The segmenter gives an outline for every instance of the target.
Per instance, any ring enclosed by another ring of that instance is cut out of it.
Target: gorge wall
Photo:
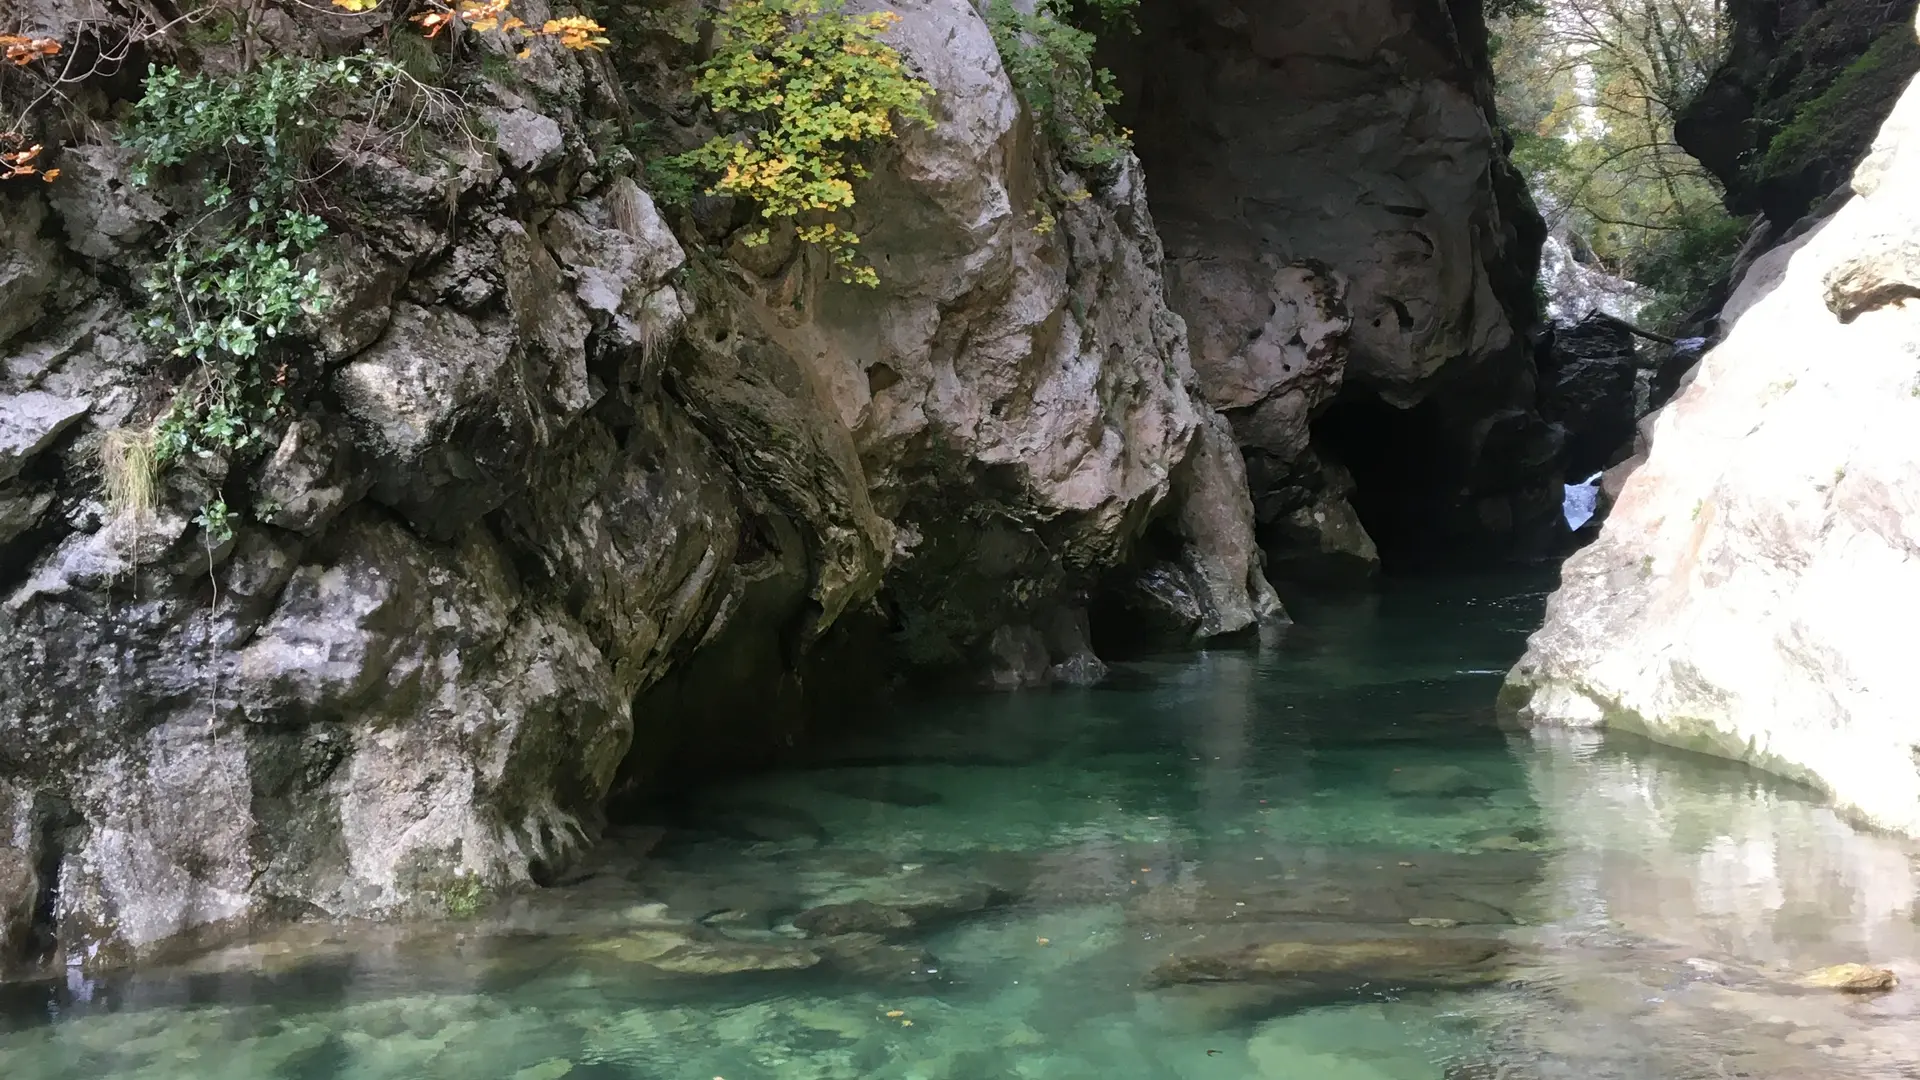
[[[1920,216],[1920,87],[1909,82],[1845,190],[1826,200],[1821,214],[1791,228],[1763,223],[1759,231],[1789,238],[1752,261],[1719,318],[1722,336],[1676,399],[1650,420],[1651,450],[1626,482],[1597,542],[1568,561],[1543,627],[1508,680],[1506,701],[1524,721],[1542,725],[1623,727],[1665,742],[1746,761],[1815,785],[1869,824],[1920,836],[1920,742],[1906,688],[1914,642],[1907,614],[1920,599],[1914,556],[1920,539],[1920,462],[1911,435],[1920,412],[1920,291]]]
[[[907,127],[877,160],[854,213],[880,286],[850,287],[787,232],[748,246],[744,208],[713,198],[663,212],[616,132],[642,118],[666,131],[698,129],[683,73],[697,58],[698,5],[665,4],[609,57],[548,48],[441,73],[486,134],[421,131],[424,148],[349,130],[329,149],[328,236],[309,262],[338,300],[273,346],[287,403],[252,451],[194,456],[164,472],[151,510],[107,497],[103,468],[166,408],[183,366],[143,338],[139,275],[195,212],[198,175],[183,169],[136,183],[137,158],[102,129],[139,80],[104,80],[82,110],[51,121],[59,182],[0,184],[0,947],[12,960],[93,965],[272,918],[432,911],[550,878],[597,832],[607,797],[700,765],[738,765],[803,738],[823,712],[908,671],[944,671],[1003,688],[1099,676],[1092,638],[1192,644],[1283,617],[1264,566],[1369,572],[1373,541],[1503,554],[1536,546],[1553,521],[1562,434],[1536,412],[1527,343],[1539,225],[1500,150],[1485,79],[1484,31],[1472,0],[1148,2],[1138,53],[1119,48],[1142,156],[1080,176],[1022,110],[982,14],[964,0],[900,0],[892,42],[937,92],[934,128]],[[268,11],[256,44],[276,55],[342,55],[388,28],[384,12],[358,18],[292,5]],[[88,0],[32,0],[18,28],[77,41],[113,32],[118,9]],[[232,47],[149,43],[142,58],[230,70]]]
[[[1189,323],[1198,393],[1228,419],[1247,459],[1261,540],[1278,574],[1362,573],[1375,562],[1374,541],[1401,560],[1545,550],[1556,530],[1562,436],[1537,413],[1528,332],[1535,318],[1533,288],[1545,228],[1498,141],[1480,5],[1409,0],[1359,0],[1343,4],[1147,2],[1140,14],[1141,33],[1111,48],[1125,96],[1121,116],[1133,128],[1167,255],[1168,300]]]

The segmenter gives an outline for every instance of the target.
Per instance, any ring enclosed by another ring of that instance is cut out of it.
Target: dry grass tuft
[[[154,433],[151,428],[135,429],[122,428],[107,432],[99,450],[109,512],[116,519],[144,519],[153,516],[157,506],[157,485],[158,469],[155,457]]]

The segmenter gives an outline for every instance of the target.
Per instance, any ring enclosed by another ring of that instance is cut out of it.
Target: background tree
[[[1727,216],[1717,182],[1673,140],[1674,122],[1684,104],[1701,90],[1724,51],[1729,25],[1724,0],[1546,0],[1534,10],[1518,10],[1494,20],[1502,114],[1514,132],[1516,163],[1529,174],[1550,223],[1576,235],[1606,270],[1649,286],[1659,297],[1647,316],[1650,321],[1671,323],[1695,304],[1724,270],[1739,242],[1744,224]]]

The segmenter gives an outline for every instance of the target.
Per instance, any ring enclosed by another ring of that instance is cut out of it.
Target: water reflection
[[[1899,963],[1916,954],[1915,898],[1920,892],[1913,847],[1905,841],[1852,828],[1811,792],[1729,763],[1675,754],[1622,738],[1607,747],[1592,733],[1536,732],[1530,737],[1538,750],[1528,755],[1528,784],[1564,848],[1555,861],[1558,900],[1593,919],[1603,915],[1625,929],[1655,938],[1688,941],[1745,962],[1794,969],[1866,959]]]
[[[1862,962],[1893,969],[1909,987],[1920,974],[1920,928],[1914,921],[1920,869],[1912,843],[1855,829],[1809,791],[1736,765],[1591,733],[1534,732],[1518,751],[1527,765],[1527,782],[1558,849],[1547,864],[1541,896],[1549,916],[1536,930],[1535,978],[1564,1008],[1550,1033],[1527,1010],[1518,1010],[1514,1042],[1528,1046],[1545,1075],[1575,1075],[1551,1067],[1570,1058],[1569,1041],[1608,1075],[1905,1077],[1920,1060],[1920,1043],[1909,1023],[1916,1000],[1911,990],[1856,998],[1796,986],[1805,973],[1834,964]]]

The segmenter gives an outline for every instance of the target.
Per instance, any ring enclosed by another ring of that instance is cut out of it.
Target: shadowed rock
[[[825,905],[807,910],[794,917],[793,924],[815,937],[832,937],[849,934],[893,935],[914,929],[918,922],[904,911],[862,900],[846,903]]]
[[[1404,934],[1318,939],[1317,928],[1259,928],[1248,931],[1250,937],[1273,932],[1277,937],[1223,950],[1173,954],[1154,967],[1147,977],[1149,986],[1221,982],[1268,982],[1292,986],[1303,992],[1354,989],[1374,983],[1403,988],[1480,986],[1499,976],[1497,961],[1506,951],[1504,944],[1495,938]]]

